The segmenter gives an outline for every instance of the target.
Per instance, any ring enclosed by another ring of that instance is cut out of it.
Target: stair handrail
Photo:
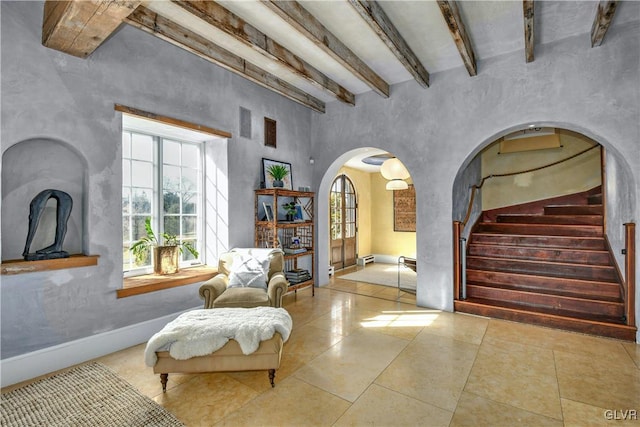
[[[494,178],[510,176],[537,171],[568,161],[600,146],[598,145],[593,145],[593,146],[572,155],[566,158],[553,162],[549,164],[528,169],[522,171],[488,175],[482,178],[479,183],[471,186],[471,194],[470,199],[464,220],[460,222],[463,229],[470,218],[476,193],[484,184],[486,180]]]

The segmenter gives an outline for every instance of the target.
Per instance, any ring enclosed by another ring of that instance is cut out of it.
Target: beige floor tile
[[[466,315],[458,313],[440,312],[431,323],[425,326],[424,333],[450,337],[458,340],[476,344],[481,343],[489,323],[489,319],[477,316]]]
[[[606,409],[640,409],[640,370],[632,368],[623,370],[618,365],[612,365],[605,357],[596,357],[585,355],[580,355],[559,351],[554,351],[561,397]]]
[[[355,401],[383,370],[407,345],[408,341],[365,330],[358,330],[344,339],[297,371],[293,376],[351,402]]]
[[[455,340],[451,338],[431,335],[419,341],[417,339],[411,342],[376,380],[375,383],[403,394],[449,411],[453,411],[466,382],[478,350],[477,345]]]
[[[436,310],[424,309],[413,307],[405,307],[405,309],[399,310],[387,310],[375,312],[375,315],[364,319],[362,326],[366,329],[408,340],[414,339],[425,327],[429,325],[436,319],[440,312]]]
[[[268,379],[268,371],[249,371],[245,372],[228,372],[227,375],[259,392],[264,392],[269,390],[272,388],[269,380]],[[300,368],[310,359],[304,355],[294,354],[289,354],[283,351],[280,368],[276,370],[275,377],[275,384],[278,384],[291,375]]]
[[[636,365],[637,368],[640,369],[640,343],[623,343],[623,346],[632,359]]]
[[[640,425],[640,408],[636,412],[621,410],[620,408],[614,409],[606,409],[566,399],[561,399],[563,411],[565,427],[587,427],[610,426],[618,426],[622,427],[629,426],[636,426]]]
[[[334,427],[372,425],[389,426],[414,426],[427,425],[432,427],[441,426],[448,426],[451,419],[452,413],[377,385],[372,384],[334,425]]]
[[[237,381],[223,373],[193,375],[191,379],[156,396],[154,400],[172,413],[188,426],[205,426],[212,425],[238,409],[257,396],[258,392]],[[171,382],[171,374],[168,378]]]
[[[451,422],[450,427],[463,427],[461,426],[479,427],[483,426],[492,427],[530,426],[535,427],[560,427],[563,425],[562,421],[530,412],[501,403],[496,402],[464,391],[461,396]]]
[[[350,403],[336,396],[326,392],[293,377],[289,377],[274,388],[264,393],[244,406],[241,411],[236,411],[220,422],[215,426],[330,426],[346,411]]]
[[[483,342],[464,390],[488,399],[556,419],[562,419],[558,383],[555,372],[553,352],[547,349],[523,345],[495,339]]]
[[[610,363],[625,365],[629,364],[632,360],[623,345],[623,341],[552,329],[512,322],[497,320],[491,320],[487,332],[487,339],[496,339],[544,348],[594,356],[606,356]]]
[[[325,351],[343,339],[342,335],[332,333],[331,331],[314,327],[310,325],[305,325],[301,327],[294,327],[288,341],[284,344],[283,351],[284,354],[295,354],[303,356],[309,360]]]
[[[346,336],[363,327],[363,323],[367,320],[376,316],[379,312],[367,310],[355,310],[348,306],[335,307],[329,312],[310,322],[309,325],[317,328],[326,330],[338,335]]]

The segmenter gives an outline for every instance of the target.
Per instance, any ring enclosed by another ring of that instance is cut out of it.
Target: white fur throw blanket
[[[178,360],[183,360],[198,356],[209,355],[222,347],[231,339],[235,339],[239,344],[244,355],[248,355],[257,350],[261,341],[271,339],[275,332],[279,332],[285,342],[288,340],[292,326],[292,320],[289,314],[284,308],[262,307],[254,308],[230,308],[198,309],[183,313],[157,333],[148,341],[145,351],[145,362],[147,366],[153,367],[157,360],[156,351],[164,350],[168,347],[171,357]]]

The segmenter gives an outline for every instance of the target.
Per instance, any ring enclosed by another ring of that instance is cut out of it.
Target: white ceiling
[[[463,62],[436,1],[432,0],[402,1],[379,0],[378,3],[427,71],[431,74],[463,66]],[[302,0],[298,2],[376,73],[390,85],[412,80],[411,75],[347,0]],[[479,75],[483,73],[482,62],[498,56],[520,51],[525,62],[523,4],[522,0],[482,1],[457,1],[461,17],[474,49]],[[221,0],[219,4],[299,57],[354,94],[369,92],[371,88],[260,1],[254,0]],[[339,102],[333,94],[320,88],[289,69],[282,63],[261,53],[256,49],[236,39],[172,2],[164,0],[151,0],[143,3],[150,10],[200,35],[318,99],[325,102]],[[598,5],[598,1],[557,1],[535,0],[535,46],[574,36],[584,37],[585,54],[590,48],[590,33]],[[640,21],[640,1],[620,1],[609,30],[632,21]],[[417,88],[426,91],[430,88]]]

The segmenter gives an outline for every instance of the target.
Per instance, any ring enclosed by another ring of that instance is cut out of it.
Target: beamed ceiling
[[[504,54],[521,51],[523,63],[536,61],[536,46],[579,35],[585,37],[584,51],[606,43],[606,33],[613,27],[640,20],[640,1],[448,1],[444,0],[392,1],[343,0],[313,1],[170,1],[166,0],[150,1],[97,0],[55,1],[47,0],[44,7],[43,45],[79,57],[87,57],[123,25],[130,25],[160,38],[319,112],[325,112],[325,102],[337,101],[356,105],[356,95],[372,90],[382,97],[390,97],[389,85],[414,79],[419,86],[415,89],[428,91],[431,84],[430,74],[464,66],[470,78],[483,72],[482,61]]]

